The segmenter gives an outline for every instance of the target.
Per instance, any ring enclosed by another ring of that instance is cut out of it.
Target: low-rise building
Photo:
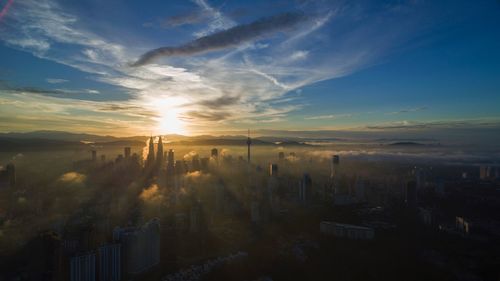
[[[339,237],[357,240],[372,240],[374,237],[374,229],[367,227],[354,225],[344,224],[328,221],[322,221],[320,224],[320,229],[321,233],[334,236]]]

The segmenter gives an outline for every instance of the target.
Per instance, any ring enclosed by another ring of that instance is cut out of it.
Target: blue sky
[[[470,128],[499,129],[500,116],[500,1],[307,1],[226,1],[204,0],[182,1],[108,1],[0,0],[0,9],[4,9],[0,23],[0,131],[61,130],[120,135],[172,133],[195,134],[237,131],[246,129],[307,130],[399,131],[459,128],[465,131]]]

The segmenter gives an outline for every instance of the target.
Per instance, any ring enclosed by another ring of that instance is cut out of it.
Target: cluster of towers
[[[163,141],[161,136],[158,137],[156,156],[155,155],[155,151],[154,138],[152,135],[149,140],[148,148],[148,152],[145,165],[147,167],[151,167],[160,166],[164,159]],[[166,154],[167,166],[167,171],[174,171],[174,152],[171,148]],[[248,129],[248,136],[246,141],[247,147],[247,162],[250,163],[251,159],[251,147],[252,141],[250,137],[250,132]],[[218,151],[215,147],[211,152],[211,157],[218,158]],[[199,158],[196,155],[196,159],[192,159],[195,160]]]

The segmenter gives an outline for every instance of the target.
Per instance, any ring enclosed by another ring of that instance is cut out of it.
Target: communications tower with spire
[[[247,141],[246,141],[248,149],[247,152],[247,162],[250,163],[250,151],[251,141],[250,134],[250,130],[248,130],[248,134]]]

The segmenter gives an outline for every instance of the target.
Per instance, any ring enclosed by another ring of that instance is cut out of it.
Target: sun
[[[156,134],[187,134],[186,124],[180,117],[182,113],[182,105],[186,102],[179,98],[166,97],[152,100],[150,105],[156,112],[158,116],[153,119],[156,123],[154,126],[154,130]]]
[[[157,127],[158,133],[163,134],[186,134],[186,131],[184,122],[179,119],[179,114],[177,110],[171,109],[159,114],[161,115],[158,119]]]

